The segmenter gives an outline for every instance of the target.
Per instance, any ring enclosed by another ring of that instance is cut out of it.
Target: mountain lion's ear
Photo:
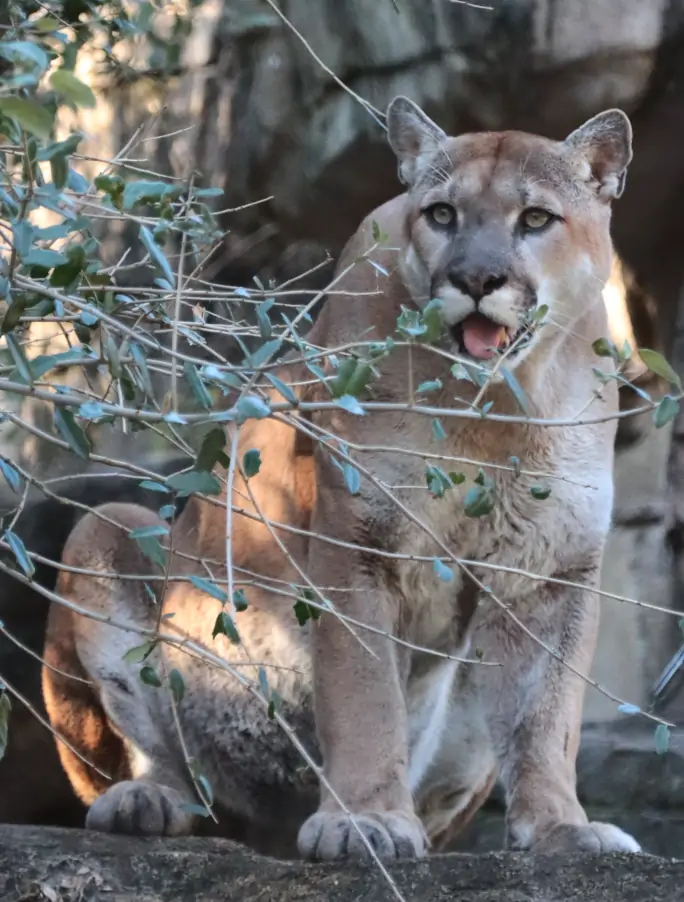
[[[566,138],[565,143],[581,152],[589,163],[594,177],[598,182],[598,196],[608,202],[621,196],[625,185],[627,168],[632,158],[632,129],[630,121],[623,111],[616,109],[611,109],[597,115],[575,130]]]
[[[415,178],[417,169],[416,163],[422,154],[432,151],[448,137],[414,102],[403,96],[399,96],[390,101],[387,112],[388,140],[399,162],[399,175],[400,181],[410,187]]]

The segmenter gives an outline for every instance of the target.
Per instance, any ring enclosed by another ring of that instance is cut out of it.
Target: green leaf
[[[176,705],[179,705],[183,700],[185,693],[185,685],[184,680],[180,672],[175,668],[170,671],[168,679],[170,689],[173,698]]]
[[[621,349],[619,349],[619,353],[621,360],[628,361],[632,358],[632,349],[628,341],[625,340]]]
[[[143,683],[154,688],[161,688],[162,683],[159,677],[153,667],[146,665],[140,669],[140,678]]]
[[[198,198],[209,198],[222,197],[224,193],[223,189],[216,187],[211,187],[207,188],[203,188],[195,191],[193,197]]]
[[[199,471],[207,472],[211,472],[216,464],[220,462],[223,467],[228,468],[230,461],[224,450],[226,442],[226,438],[224,430],[219,427],[214,427],[205,434],[197,458],[195,469]]]
[[[285,400],[292,404],[297,404],[297,396],[290,386],[282,382],[279,378],[268,372],[263,375],[272,383],[272,384]]]
[[[196,777],[198,784],[202,791],[208,805],[213,805],[213,792],[210,784],[206,777],[202,774]]]
[[[276,713],[280,713],[282,706],[282,700],[279,694],[276,690],[272,690],[268,708],[268,716],[270,720],[274,720]]]
[[[433,568],[435,573],[439,579],[445,582],[452,582],[454,578],[453,570],[437,558],[433,558]]]
[[[270,700],[270,689],[265,669],[261,666],[258,671],[258,681],[260,689],[262,694],[265,698]]]
[[[464,483],[466,479],[465,474],[452,471],[448,474],[451,481],[454,485],[460,485]]]
[[[49,269],[65,264],[68,259],[62,254],[53,250],[38,248],[32,248],[28,254],[22,260],[23,265],[34,265],[43,267]]]
[[[303,627],[310,620],[317,621],[320,617],[321,611],[316,607],[312,606],[309,602],[312,598],[311,590],[307,590],[301,594],[303,595],[294,603],[293,608],[298,624]]]
[[[123,372],[120,357],[119,348],[112,334],[107,332],[105,343],[105,354],[108,364],[109,372],[114,379],[121,379]]]
[[[26,296],[17,296],[11,302],[3,319],[0,331],[4,335],[12,332],[25,312],[26,306]]]
[[[550,496],[551,492],[551,487],[545,484],[537,484],[539,485],[534,485],[530,488],[530,492],[533,497],[537,500],[544,500]]]
[[[68,248],[67,253],[68,262],[54,269],[49,279],[50,285],[56,288],[67,288],[71,287],[81,274],[87,265],[87,257],[84,248],[80,245],[74,245]],[[96,311],[88,311],[92,314]]]
[[[350,413],[355,415],[362,416],[366,414],[363,408],[356,399],[351,395],[345,394],[335,400],[335,404]]]
[[[665,395],[661,400],[653,412],[653,421],[656,428],[661,428],[676,417],[680,408],[680,404],[678,400],[669,395]]]
[[[360,491],[360,475],[357,469],[345,462],[342,466],[342,470],[346,486],[349,492],[353,495],[358,495]]]
[[[123,209],[128,210],[139,204],[154,204],[166,199],[175,199],[183,193],[183,186],[160,181],[149,181],[141,180],[126,183],[123,193]]]
[[[137,485],[142,489],[164,493],[168,493],[169,489],[166,485],[150,480],[143,480]]]
[[[86,461],[89,457],[91,448],[89,440],[81,428],[76,422],[73,413],[67,409],[55,408],[53,414],[53,421],[56,428],[63,439],[77,456]]]
[[[252,395],[245,395],[240,397],[236,405],[236,420],[239,425],[250,419],[261,419],[270,415],[270,407],[265,401]]]
[[[665,724],[659,724],[655,731],[654,738],[655,750],[658,755],[663,755],[668,752],[670,739],[668,726]]]
[[[268,313],[274,303],[274,298],[269,298],[260,303],[256,308],[256,315],[260,336],[265,342],[272,338],[272,325]]]
[[[243,384],[239,378],[233,373],[223,371],[213,364],[202,366],[201,373],[201,377],[205,380],[220,384],[222,387],[229,386],[233,388],[240,388]]]
[[[345,394],[356,397],[363,393],[367,386],[373,374],[371,366],[367,363],[362,361],[358,361],[354,370],[347,383]]]
[[[140,238],[153,263],[173,287],[175,287],[175,277],[171,268],[163,253],[154,240],[151,232],[146,226],[142,225],[139,232]]]
[[[226,611],[221,611],[218,616],[212,634],[212,639],[219,635],[225,635],[234,645],[239,645],[241,640],[232,618]]]
[[[659,353],[653,350],[647,349],[640,349],[639,354],[640,358],[650,371],[666,380],[677,387],[679,391],[682,391],[682,384],[681,379],[664,357]]]
[[[435,441],[440,441],[446,438],[446,433],[439,419],[435,418],[432,421],[432,434]]]
[[[13,240],[13,245],[18,256],[22,258],[30,252],[34,238],[34,229],[31,223],[25,220],[21,220],[12,224]]]
[[[219,601],[223,604],[228,601],[228,597],[227,593],[212,581],[205,578],[194,576],[188,577],[191,584],[201,591],[211,596]]]
[[[122,659],[125,663],[134,664],[139,664],[145,661],[148,656],[153,652],[157,645],[157,640],[151,640],[130,649],[124,654]]]
[[[96,100],[91,88],[77,77],[74,72],[64,68],[60,68],[53,73],[50,78],[51,87],[68,101],[78,107],[87,108],[94,108],[96,105]]]
[[[511,371],[502,366],[500,371],[507,385],[514,397],[519,407],[523,414],[528,415],[529,411],[525,394],[517,379]]]
[[[435,298],[428,303],[422,312],[422,321],[426,324],[426,329],[424,334],[422,340],[429,343],[437,341],[441,336],[445,328],[442,313],[443,302],[439,299]]]
[[[442,383],[440,379],[436,379],[423,382],[417,387],[416,392],[421,394],[426,393],[438,390],[442,388]]]
[[[172,504],[166,504],[159,509],[158,514],[162,519],[169,520],[175,517],[176,513],[176,507]]]
[[[137,545],[142,554],[161,569],[165,569],[167,562],[167,555],[165,550],[161,545],[158,539],[153,536],[144,536],[135,539]]]
[[[49,241],[65,238],[73,231],[70,227],[70,224],[67,220],[66,222],[44,227],[36,228],[35,231],[35,239]]]
[[[342,360],[337,369],[337,375],[330,383],[331,394],[335,399],[345,394],[346,387],[357,366],[357,362],[355,358],[348,357]]]
[[[63,141],[53,142],[47,146],[39,149],[36,158],[40,161],[51,161],[57,158],[64,158],[69,156],[77,150],[79,144],[83,139],[84,135],[80,133],[74,133]],[[46,238],[53,237],[45,234],[47,229],[41,230],[41,237]],[[64,237],[61,235],[54,237]]]
[[[221,493],[221,482],[210,472],[192,470],[192,471],[173,475],[167,478],[166,483],[171,490],[177,493],[179,497],[185,497],[195,493],[200,493],[210,495],[217,495]]]
[[[46,15],[38,19],[33,21],[33,24],[40,33],[45,33],[53,31],[58,31],[62,26],[58,19],[50,15]]]
[[[488,515],[493,509],[495,505],[495,499],[493,490],[489,486],[475,485],[468,490],[464,499],[464,512],[467,516],[475,518]]]
[[[0,56],[16,64],[29,64],[31,68],[39,70],[40,73],[44,72],[49,66],[49,59],[47,54],[39,44],[29,41],[0,41]]]
[[[32,385],[34,380],[31,368],[28,360],[25,355],[23,348],[17,341],[13,335],[8,334],[6,337],[6,343],[21,379],[27,384]]]
[[[282,339],[276,338],[263,344],[249,356],[249,367],[258,368],[266,364],[274,355],[278,350],[282,344]]]
[[[49,355],[41,355],[31,360],[30,365],[32,374],[34,378],[38,379],[55,368],[66,366],[72,364],[78,364],[97,359],[97,355],[87,351],[81,347],[77,347],[67,351]]]
[[[4,757],[8,743],[9,733],[9,718],[11,711],[11,701],[9,695],[4,691],[0,696],[0,761]]]
[[[32,578],[35,572],[35,567],[27,552],[24,544],[20,537],[10,530],[5,530],[4,537],[15,557],[18,564],[28,578]]]
[[[397,320],[397,329],[405,338],[417,338],[427,332],[427,326],[421,321],[420,311],[407,308],[402,305],[402,311]]]
[[[108,175],[97,175],[94,180],[94,185],[96,189],[101,191],[108,196],[113,206],[117,209],[121,210],[123,205],[123,199],[124,183],[122,178],[118,175],[114,174]]]
[[[0,97],[0,113],[16,121],[19,126],[37,137],[45,139],[50,137],[53,124],[53,114],[32,100],[26,100],[15,97]]]
[[[243,469],[246,477],[250,478],[258,474],[261,466],[261,459],[259,449],[250,449],[243,455]]]
[[[154,390],[145,355],[141,346],[136,342],[131,341],[129,345],[131,355],[137,367],[140,383],[145,394],[150,398],[154,398]]]
[[[617,350],[613,342],[609,339],[602,337],[592,342],[592,349],[597,356],[604,357],[611,357],[617,361]]]
[[[57,189],[61,190],[68,184],[69,171],[69,167],[65,157],[56,157],[50,161],[51,176],[53,184]]]
[[[441,468],[431,465],[426,465],[425,475],[427,486],[430,493],[433,497],[440,498],[444,497],[446,491],[452,487],[452,482]]]
[[[12,491],[18,494],[21,490],[22,486],[22,482],[18,472],[10,463],[0,458],[0,470]]]
[[[233,602],[236,612],[244,612],[248,607],[248,603],[243,589],[238,589],[234,591],[233,598]]]
[[[155,524],[137,528],[128,533],[129,538],[137,540],[137,539],[163,535],[164,536],[169,535],[169,530],[168,526],[161,524]]]
[[[310,362],[306,362],[307,369],[323,384],[328,391],[332,394],[331,388],[326,376],[325,372],[318,366]],[[301,347],[302,352],[305,350]]]
[[[638,714],[641,712],[641,708],[633,704],[625,703],[618,706],[618,711],[626,715],[630,716]]]
[[[191,361],[185,360],[183,364],[183,369],[185,377],[195,398],[201,406],[207,409],[211,409],[212,405],[212,399],[200,377],[196,366]]]

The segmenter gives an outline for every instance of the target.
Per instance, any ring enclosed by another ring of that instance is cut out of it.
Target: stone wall
[[[668,543],[668,533],[671,510],[667,470],[672,428],[655,429],[651,424],[641,441],[617,454],[615,466],[615,492],[614,523],[607,548],[602,577],[602,589],[613,594],[669,609],[672,605],[674,589],[673,556]],[[599,640],[592,675],[597,682],[626,701],[642,706],[648,705],[650,688],[684,636],[678,631],[676,618],[629,603],[603,598]],[[617,709],[617,704],[589,686],[585,706],[585,721],[624,719]]]

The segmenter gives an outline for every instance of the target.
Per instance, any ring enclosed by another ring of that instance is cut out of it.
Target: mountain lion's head
[[[411,101],[399,96],[388,107],[389,141],[399,161],[399,175],[409,191],[405,250],[401,262],[402,276],[419,307],[436,297],[442,302],[442,316],[453,338],[455,352],[482,362],[506,352],[511,365],[522,359],[537,342],[546,340],[549,330],[529,330],[536,311],[548,306],[547,321],[556,326],[549,331],[569,330],[590,304],[601,302],[601,291],[610,274],[612,251],[609,229],[611,200],[621,195],[631,154],[631,126],[624,112],[611,109],[591,119],[561,142],[518,132],[468,134],[457,138],[449,137]]]

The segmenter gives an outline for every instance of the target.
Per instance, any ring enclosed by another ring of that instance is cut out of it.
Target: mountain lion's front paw
[[[190,835],[195,818],[181,807],[186,800],[177,790],[152,782],[134,780],[121,782],[112,786],[91,805],[86,818],[86,828],[102,832],[149,836],[175,836]]]
[[[624,852],[637,853],[642,852],[638,842],[631,836],[612,824],[597,822],[592,822],[587,825],[581,826],[562,824],[555,827],[545,836],[532,846],[530,852],[537,854],[565,854],[581,852],[592,853]]]
[[[300,854],[305,858],[318,860],[351,859],[369,860],[371,856],[359,833],[359,829],[379,858],[387,860],[402,858],[422,857],[426,853],[427,839],[420,821],[414,816],[398,811],[384,812],[370,812],[354,815],[354,824],[349,816],[343,813],[318,812],[309,818],[300,829],[298,840]]]

